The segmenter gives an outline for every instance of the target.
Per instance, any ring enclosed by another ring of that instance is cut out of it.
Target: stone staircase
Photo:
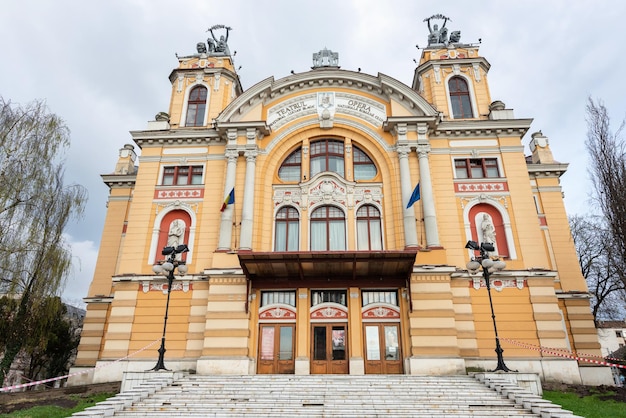
[[[510,382],[504,377],[480,375],[472,376],[346,375],[252,375],[248,376],[200,375],[188,375],[177,379],[173,377],[152,379],[72,416],[83,417],[271,417],[447,417],[514,417],[571,418],[575,415]]]

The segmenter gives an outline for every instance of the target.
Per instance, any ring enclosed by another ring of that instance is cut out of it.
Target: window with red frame
[[[202,86],[198,86],[193,88],[189,95],[185,125],[188,127],[194,127],[203,126],[206,109],[207,93],[207,89]]]
[[[463,159],[455,159],[455,170],[456,178],[460,179],[473,178],[496,178],[500,177],[497,160],[496,158],[467,158]]]
[[[203,170],[203,166],[170,166],[164,168],[161,185],[197,185],[202,184]]]

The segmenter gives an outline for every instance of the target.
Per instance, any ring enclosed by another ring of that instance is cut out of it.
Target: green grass
[[[82,398],[79,396],[73,395],[69,397],[74,399],[78,402],[76,406],[72,408],[64,408],[56,406],[39,406],[28,409],[17,411],[10,414],[0,414],[0,418],[63,418],[71,416],[73,413],[82,411],[88,407],[93,406],[97,403],[105,400],[115,395],[115,393],[101,393],[86,398]]]
[[[576,415],[588,418],[626,418],[626,405],[621,402],[617,402],[613,400],[606,400],[600,399],[601,394],[594,394],[590,396],[580,397],[578,394],[570,392],[548,391],[543,391],[543,398],[561,406],[565,409],[571,411]]]

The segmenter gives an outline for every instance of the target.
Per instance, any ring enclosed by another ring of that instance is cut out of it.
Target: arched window
[[[333,250],[338,251],[346,249],[345,218],[343,211],[336,207],[332,206],[322,206],[315,210],[311,213],[310,228],[311,233],[310,243],[311,251],[324,251]]]
[[[203,126],[206,109],[207,93],[207,89],[203,86],[196,86],[191,91],[189,95],[185,125],[188,127],[192,127]]]
[[[375,165],[368,155],[356,146],[353,146],[353,158],[354,180],[368,180],[373,178],[377,175],[377,170]]]
[[[379,210],[375,207],[371,205],[364,205],[359,208],[357,212],[357,246],[358,250],[382,250],[381,218]]]
[[[274,251],[297,251],[299,248],[299,215],[297,210],[292,207],[283,207],[277,212],[275,223],[275,242]]]
[[[299,181],[301,174],[301,148],[298,148],[287,157],[280,166],[278,174],[280,179],[284,181]]]
[[[343,177],[344,175],[344,145],[342,141],[328,139],[316,141],[311,143],[310,148],[310,172],[311,177],[322,172],[328,171],[336,173]]]
[[[452,106],[452,114],[454,119],[463,118],[473,118],[473,114],[471,106],[470,96],[467,81],[461,77],[452,77],[448,82],[451,106]]]

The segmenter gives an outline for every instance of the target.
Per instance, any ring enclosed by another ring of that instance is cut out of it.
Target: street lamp
[[[177,259],[177,256],[182,253],[190,251],[189,250],[186,244],[182,244],[175,247],[169,246],[163,248],[162,255],[167,256],[166,260],[158,263],[153,266],[153,272],[156,274],[162,274],[167,276],[168,283],[167,298],[164,320],[163,332],[161,341],[161,345],[158,351],[159,353],[159,358],[154,368],[150,369],[150,371],[168,370],[164,365],[164,361],[166,330],[170,297],[174,276],[174,269],[178,269],[179,274],[184,275],[188,272],[188,267],[184,261]]]
[[[495,336],[496,347],[495,351],[497,355],[497,367],[493,370],[494,372],[500,370],[505,372],[514,371],[510,369],[505,365],[502,353],[503,353],[499,340],[494,310],[492,300],[490,282],[490,276],[493,272],[502,270],[506,267],[506,263],[498,259],[492,260],[487,253],[495,250],[493,243],[481,243],[480,245],[475,241],[469,240],[465,247],[474,251],[480,251],[480,256],[472,258],[467,264],[468,271],[472,274],[476,274],[481,266],[482,272],[488,293]]]

